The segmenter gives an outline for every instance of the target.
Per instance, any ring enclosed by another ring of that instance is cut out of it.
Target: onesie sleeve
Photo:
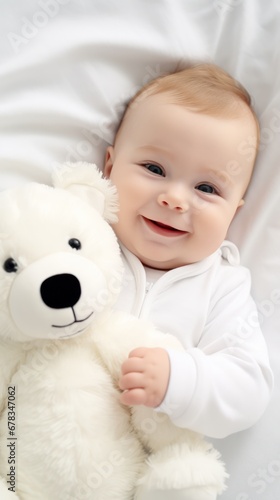
[[[242,267],[228,267],[223,270],[222,279],[218,280],[216,288],[210,302],[207,322],[197,345],[182,352],[168,350],[170,360],[171,370],[169,386],[164,401],[156,410],[166,413],[177,426],[190,429],[213,438],[222,438],[252,426],[261,416],[268,405],[273,385],[273,378],[269,363],[267,348],[259,325],[257,308],[250,294],[250,275],[248,270]]]

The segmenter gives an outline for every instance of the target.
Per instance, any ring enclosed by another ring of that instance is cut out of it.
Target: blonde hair
[[[192,111],[213,116],[231,118],[238,118],[248,110],[256,123],[256,152],[258,148],[260,137],[260,131],[259,122],[255,112],[252,106],[251,97],[243,85],[218,66],[211,63],[199,63],[193,64],[180,71],[159,77],[143,86],[130,101],[119,126],[119,130],[129,110],[146,98],[155,95],[163,93],[168,94],[172,104],[176,104],[184,106]]]

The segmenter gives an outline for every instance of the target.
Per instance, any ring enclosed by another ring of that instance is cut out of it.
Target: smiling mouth
[[[74,321],[73,321],[70,323],[62,325],[51,325],[52,327],[57,328],[64,328],[69,327],[73,325],[78,323],[82,323],[88,319],[93,315],[93,311],[86,317],[82,319],[78,320],[76,317],[76,316],[73,306],[72,309],[74,317]]]
[[[145,217],[143,217],[143,219],[146,224],[152,231],[164,236],[180,236],[188,234],[188,232],[186,231],[181,230],[157,221],[152,220]]]
[[[56,338],[61,340],[70,338],[78,335],[84,332],[88,326],[88,322],[86,321],[94,314],[94,310],[87,316],[82,319],[77,319],[75,312],[73,307],[71,307],[74,316],[74,320],[71,322],[67,324],[61,325],[51,325],[53,328],[62,329],[58,336]],[[65,333],[62,333],[62,330],[65,329],[70,329],[70,334],[69,332]],[[74,325],[81,325],[80,329],[78,326],[74,327]]]

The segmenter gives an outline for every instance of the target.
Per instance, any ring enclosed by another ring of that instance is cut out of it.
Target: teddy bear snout
[[[43,302],[49,307],[55,309],[61,309],[70,307],[74,307],[79,300],[81,296],[81,287],[80,282],[76,276],[72,274],[66,273],[58,274],[51,276],[44,280],[40,288],[40,291]]]
[[[14,273],[7,299],[7,306],[15,327],[11,332],[13,338],[22,341],[34,339],[66,338],[79,334],[87,329],[93,320],[96,312],[101,312],[107,305],[112,293],[107,282],[105,275],[95,262],[75,251],[73,252],[53,252],[19,268],[19,273]]]

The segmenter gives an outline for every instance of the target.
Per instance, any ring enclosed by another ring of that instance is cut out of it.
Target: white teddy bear
[[[171,346],[182,349],[175,337],[161,334],[152,325],[112,309],[122,284],[122,265],[119,247],[115,235],[108,222],[116,220],[117,203],[115,190],[93,164],[77,163],[58,166],[53,177],[54,187],[32,183],[0,193],[0,450],[0,500],[137,500],[155,497],[158,490],[172,500],[172,489],[187,491],[189,500],[212,500],[223,491],[226,474],[217,451],[198,434],[175,427],[167,416],[141,406],[130,409],[120,404],[117,383],[122,363],[132,349],[139,346]]]

